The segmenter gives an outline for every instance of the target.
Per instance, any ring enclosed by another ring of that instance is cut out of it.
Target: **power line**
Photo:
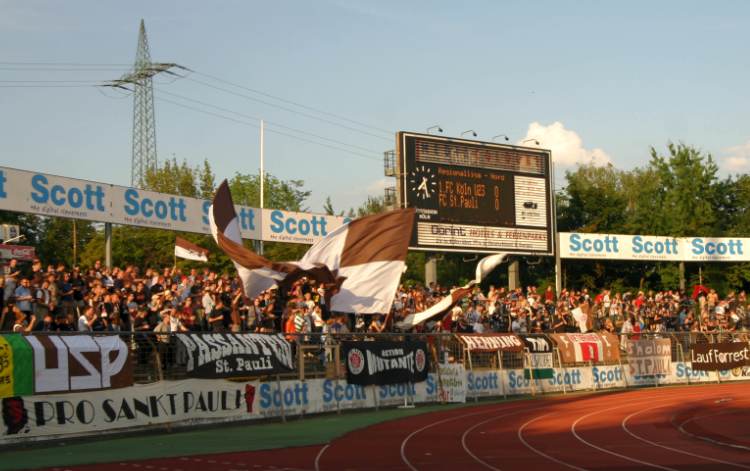
[[[392,131],[367,124],[356,120],[332,113],[328,112],[309,106],[290,100],[285,99],[259,90],[231,82],[212,75],[194,71],[194,73],[217,81],[223,83],[264,96],[289,104],[325,115],[356,124],[363,127],[373,129],[391,135]]]
[[[20,62],[10,62],[0,61],[0,65],[12,65],[35,66],[122,66],[131,67],[133,64],[123,63],[89,63],[67,62],[36,62],[32,61]]]
[[[0,85],[0,88],[93,88],[93,85]]]
[[[334,139],[329,138],[313,133],[270,121],[265,120],[265,123],[274,126],[294,132],[311,136],[320,139],[361,150],[367,152],[378,153],[377,151]],[[212,108],[249,119],[260,121],[261,118],[249,115],[198,100],[187,97],[158,88],[159,93],[163,93],[171,96]]]
[[[124,63],[98,63],[26,61],[14,62],[0,61],[0,70],[71,72],[86,71],[130,70],[132,65]],[[213,75],[195,71],[190,71],[197,75],[287,104],[356,125],[360,127],[369,129],[391,136],[393,131],[368,124],[360,121],[284,98],[221,78]],[[252,97],[205,82],[191,78],[187,79],[211,88],[238,96],[286,111],[313,119],[376,138],[390,141],[392,139],[386,137],[306,113],[277,104]]]
[[[383,136],[349,126],[340,123],[306,113],[263,100],[208,83],[188,77],[184,79],[218,90],[240,97],[274,107],[309,118],[347,129],[359,133],[380,139],[385,140],[390,142],[392,140]]]
[[[223,115],[181,103],[159,96],[155,99],[162,101],[187,109],[212,116],[255,128],[259,128],[259,125]],[[373,156],[370,156],[335,146],[318,142],[280,131],[272,129],[268,129],[268,131],[277,134],[320,146],[344,152],[348,154],[375,161],[380,161],[380,159]]]
[[[0,80],[0,83],[87,83],[93,86],[100,81],[94,80]]]
[[[37,67],[32,68],[26,67],[0,66],[0,70],[5,71],[40,71],[63,72],[71,72],[94,71],[126,71],[131,69],[126,68],[100,67],[74,68],[57,68],[43,67],[45,68]]]

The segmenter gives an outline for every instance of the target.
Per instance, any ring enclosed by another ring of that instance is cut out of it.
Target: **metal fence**
[[[460,341],[458,336],[450,333],[410,334],[362,334],[358,333],[342,334],[327,334],[311,333],[301,335],[287,334],[287,338],[291,344],[294,356],[294,371],[272,379],[310,379],[315,378],[342,379],[346,377],[345,364],[343,356],[342,342],[352,340],[423,341],[427,343],[431,357],[430,368],[433,373],[437,363],[462,363],[468,371],[526,369],[529,364],[529,350],[485,352],[471,351]],[[174,380],[186,378],[187,355],[184,347],[175,334],[157,333],[128,333],[115,334],[105,333],[90,335],[118,335],[130,348],[135,382],[141,384],[153,383],[162,380]],[[750,342],[750,333],[744,332],[730,333],[671,332],[620,335],[619,360],[600,362],[596,365],[627,365],[629,360],[626,345],[630,340],[647,339],[671,339],[671,361],[676,362],[690,362],[690,345],[731,341]],[[553,352],[553,368],[592,366],[591,362],[565,363],[556,345]],[[526,337],[543,337],[549,339],[546,334],[522,334]]]

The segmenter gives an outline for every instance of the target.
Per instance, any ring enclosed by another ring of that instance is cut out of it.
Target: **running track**
[[[640,469],[685,470],[750,469],[750,385],[741,383],[674,388],[653,388],[609,394],[562,396],[465,408],[395,420],[352,432],[326,445],[265,451],[197,456],[52,469],[58,470],[181,471],[277,470],[479,470],[526,471],[537,470],[631,470]]]

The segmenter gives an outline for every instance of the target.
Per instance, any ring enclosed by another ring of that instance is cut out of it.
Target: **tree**
[[[303,205],[312,192],[304,190],[304,180],[293,180],[283,181],[270,174],[265,174],[264,185],[264,207],[292,211],[305,211],[309,209]],[[258,175],[237,173],[229,181],[229,185],[235,204],[256,207],[260,207],[260,179]]]
[[[211,169],[207,159],[204,159],[202,168],[196,169],[196,178],[198,182],[198,189],[199,197],[206,199],[212,199],[216,188],[215,176]]]
[[[567,185],[563,194],[559,197],[562,201],[560,205],[558,227],[562,230],[571,230],[587,232],[607,232],[621,229],[624,222],[624,214],[627,202],[622,190],[622,172],[614,168],[611,164],[604,167],[589,164],[579,166],[575,172],[566,172]]]
[[[705,155],[699,150],[684,144],[668,143],[668,156],[659,155],[652,147],[649,168],[658,180],[660,190],[657,194],[660,206],[659,216],[663,222],[655,234],[677,236],[697,236],[714,235],[719,222],[716,207],[719,181],[717,177],[718,169],[710,154]]]
[[[184,159],[179,165],[174,157],[172,160],[167,159],[162,164],[162,166],[154,169],[148,169],[144,177],[144,188],[148,190],[188,197],[195,197],[199,196],[200,191],[196,183],[196,175],[199,171],[190,168]],[[209,165],[204,160],[204,166]]]
[[[42,219],[40,226],[40,233],[45,235],[37,242],[37,256],[47,263],[62,263],[70,267],[77,263],[82,251],[92,239],[97,235],[92,222],[62,218],[52,217]],[[76,246],[76,253],[74,258],[74,242]],[[73,235],[75,225],[75,238]]]

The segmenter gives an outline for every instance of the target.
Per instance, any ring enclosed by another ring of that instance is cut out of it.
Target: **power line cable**
[[[382,132],[386,134],[393,134],[392,131],[381,128],[333,113],[328,112],[290,100],[279,97],[265,92],[242,85],[228,81],[212,75],[200,72],[193,71],[196,75],[200,75],[217,81],[229,85],[248,91],[289,104],[325,115],[329,116],[361,126]]]
[[[392,140],[383,136],[339,123],[290,108],[263,100],[240,93],[199,80],[188,77],[184,79],[218,90],[237,96],[253,101],[277,108],[312,119],[316,120],[347,129],[351,131],[367,135],[390,142]]]
[[[335,146],[318,142],[291,134],[272,129],[267,129],[270,132],[288,137],[301,141],[336,150],[347,153],[348,154],[375,161],[380,161],[380,158],[378,158]],[[227,116],[174,101],[163,97],[157,96],[156,99],[184,108],[223,119],[255,128],[259,128],[259,125]]]
[[[329,138],[313,133],[281,124],[266,120],[265,121],[266,124],[313,137],[323,140],[350,147],[363,151],[376,154],[379,152],[377,151],[342,141]],[[158,88],[159,93],[165,94],[188,101],[229,113],[249,119],[260,121],[261,118],[249,115],[226,108],[187,97]]]
[[[84,71],[95,71],[128,70],[132,69],[132,64],[120,63],[97,63],[63,62],[22,61],[16,62],[0,61],[0,70],[71,72]],[[215,81],[310,111],[376,131],[383,134],[392,135],[393,131],[377,127],[357,120],[309,106],[296,101],[290,100],[256,89],[227,80],[213,75],[195,71],[190,72]],[[391,139],[332,121],[262,100],[244,95],[227,89],[194,79],[188,78],[188,80],[225,92],[293,113],[367,135],[390,141]]]

